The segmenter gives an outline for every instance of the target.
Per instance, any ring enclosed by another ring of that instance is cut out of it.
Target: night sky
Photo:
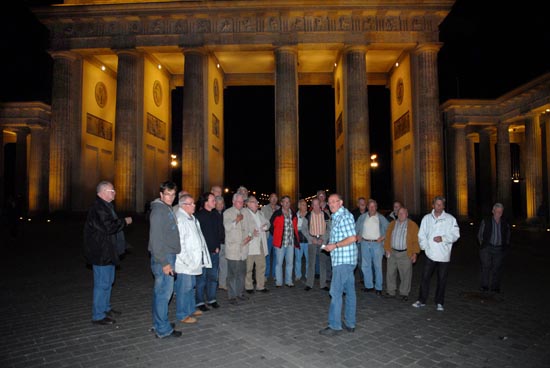
[[[509,6],[500,1],[458,0],[450,14],[440,27],[440,41],[444,43],[439,55],[440,101],[452,98],[496,98],[550,70],[550,63],[545,56],[550,40],[550,28],[547,24],[547,16],[533,0],[525,1]],[[226,172],[225,185],[234,189],[241,184],[259,192],[269,192],[275,189],[274,164],[274,87],[229,87],[224,90],[225,106]],[[48,46],[47,31],[18,0],[14,5],[2,1],[0,15],[0,34],[2,44],[0,101],[29,101],[38,100],[51,103],[51,59],[45,51]],[[300,154],[300,190],[303,196],[311,195],[316,189],[335,189],[335,162],[333,89],[329,86],[301,86],[299,90]],[[386,208],[391,201],[391,194],[386,188],[391,187],[389,92],[383,87],[370,86],[369,91],[371,151],[379,154],[380,168],[373,172],[372,195]],[[173,111],[174,132],[182,132],[176,125],[181,123],[181,112]],[[173,92],[173,101],[181,100],[185,92],[180,88]],[[173,137],[174,152],[181,144],[181,137]],[[257,154],[252,155],[243,142],[252,144]],[[51,0],[26,1],[31,4],[45,4]]]

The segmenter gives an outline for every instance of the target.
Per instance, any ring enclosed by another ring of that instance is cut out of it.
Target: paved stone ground
[[[0,367],[240,367],[534,367],[550,367],[550,351],[549,274],[550,234],[526,228],[514,230],[513,237],[515,245],[506,261],[502,294],[488,297],[477,292],[479,268],[473,227],[462,223],[462,237],[454,248],[447,290],[445,312],[436,312],[433,303],[420,310],[410,307],[417,294],[423,256],[414,269],[413,290],[409,302],[380,298],[359,291],[356,333],[344,333],[332,338],[320,336],[317,331],[326,326],[329,301],[328,293],[317,289],[305,292],[299,283],[295,289],[276,289],[270,280],[271,294],[253,295],[249,301],[237,306],[228,306],[225,292],[218,293],[221,308],[205,313],[196,325],[176,325],[184,333],[180,339],[156,339],[151,331],[151,296],[153,283],[147,250],[147,223],[138,218],[126,234],[133,247],[118,270],[112,296],[113,307],[124,312],[115,326],[96,326],[91,324],[92,271],[86,267],[81,254],[82,217],[48,222],[38,219],[23,225],[17,241],[10,241],[5,233],[0,239],[4,261],[0,271],[1,298],[0,303]],[[172,302],[170,313],[174,319],[175,307]]]

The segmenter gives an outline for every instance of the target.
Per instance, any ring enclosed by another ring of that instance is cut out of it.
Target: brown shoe
[[[194,317],[198,317],[203,315],[203,312],[199,310],[196,310],[196,311],[192,313],[193,318]]]
[[[197,321],[197,319],[190,316],[186,317],[185,319],[181,320],[182,323],[191,324],[196,323]]]

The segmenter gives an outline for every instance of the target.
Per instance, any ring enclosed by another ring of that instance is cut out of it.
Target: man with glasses
[[[88,263],[92,265],[94,280],[92,316],[92,323],[100,325],[111,325],[116,322],[114,318],[122,313],[111,308],[110,301],[112,287],[115,275],[115,267],[119,262],[119,256],[123,254],[126,247],[123,229],[132,223],[132,217],[119,218],[115,212],[112,202],[115,198],[116,193],[112,184],[107,181],[101,181],[96,188],[97,197],[88,212],[84,230],[85,253]]]
[[[153,326],[157,337],[161,338],[168,337],[181,337],[181,332],[174,329],[168,318],[168,306],[173,293],[174,285],[176,255],[181,252],[180,240],[176,217],[172,209],[177,187],[172,181],[165,181],[160,186],[160,198],[155,199],[151,204],[149,242],[148,249],[151,254],[151,267],[155,280],[154,287],[152,308]]]

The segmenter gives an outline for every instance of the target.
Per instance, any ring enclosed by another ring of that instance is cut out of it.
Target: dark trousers
[[[490,245],[480,249],[481,271],[481,287],[495,291],[500,290],[501,273],[504,256],[504,252],[501,247],[495,247]]]
[[[228,298],[231,299],[244,295],[245,286],[246,268],[246,260],[227,260],[228,270],[227,276]]]
[[[436,270],[437,278],[437,283],[435,299],[435,303],[443,305],[446,285],[448,273],[448,268],[449,262],[437,262],[430,259],[426,256],[422,277],[419,295],[419,301],[424,304],[425,304],[428,298],[431,279],[434,272]]]

